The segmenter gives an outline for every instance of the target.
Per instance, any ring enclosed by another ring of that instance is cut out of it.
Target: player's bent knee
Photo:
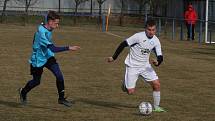
[[[160,91],[160,81],[158,80],[156,80],[152,82],[152,86],[154,91]]]
[[[64,79],[63,75],[61,74],[63,73],[57,73],[56,76],[56,80],[60,80],[63,81]]]
[[[153,87],[154,90],[156,91],[160,91],[160,84],[155,84]]]
[[[61,77],[56,77],[56,80],[59,81],[64,81],[64,80],[63,76],[59,76]]]

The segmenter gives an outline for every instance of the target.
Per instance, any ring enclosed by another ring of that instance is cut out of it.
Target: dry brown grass
[[[100,32],[94,27],[68,27],[64,26],[54,32],[54,39],[57,45],[79,45],[83,48],[78,52],[71,53],[67,52],[56,54],[56,57],[64,74],[66,87],[66,92],[70,99],[75,100],[75,104],[72,108],[67,108],[57,104],[57,94],[54,77],[49,71],[45,69],[41,84],[30,92],[28,96],[29,104],[24,107],[19,104],[18,99],[17,89],[25,84],[31,77],[29,74],[29,65],[27,61],[31,53],[32,39],[36,26],[27,26],[27,27],[8,25],[0,25],[0,65],[1,69],[0,78],[1,82],[0,95],[0,120],[5,121],[137,121],[141,120],[154,121],[215,121],[215,99],[214,92],[215,86],[214,82],[215,74],[214,62],[215,58],[215,49],[214,45],[201,45],[194,43],[183,41],[171,41],[161,36],[161,41],[163,46],[164,62],[160,67],[156,69],[161,81],[162,89],[161,105],[167,109],[168,113],[154,113],[147,117],[139,115],[137,106],[142,101],[148,101],[152,102],[151,89],[149,85],[139,81],[137,87],[135,95],[129,96],[121,91],[120,87],[124,74],[124,60],[127,49],[123,52],[115,63],[109,64],[105,62],[105,58],[112,55],[115,49],[122,39]],[[112,28],[112,32],[124,37],[127,37],[140,30],[116,27]]]

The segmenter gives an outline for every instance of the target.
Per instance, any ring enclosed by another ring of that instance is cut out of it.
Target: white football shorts
[[[158,77],[156,73],[152,67],[150,66],[152,65],[148,65],[145,67],[132,67],[126,66],[125,78],[125,82],[126,88],[131,89],[131,88],[135,88],[136,87],[136,83],[138,79],[139,76],[142,76],[145,81],[148,82],[153,81],[158,79]]]

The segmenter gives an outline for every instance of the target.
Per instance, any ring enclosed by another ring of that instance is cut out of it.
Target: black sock
[[[58,91],[59,97],[59,99],[64,99],[64,81],[61,81],[57,80],[56,83]]]
[[[61,91],[63,92],[59,92],[59,97],[60,101],[62,99],[64,99],[64,90]]]

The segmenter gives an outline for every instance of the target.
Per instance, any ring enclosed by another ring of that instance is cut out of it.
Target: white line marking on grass
[[[125,38],[119,35],[114,34],[110,32],[105,32],[108,34],[116,37],[123,38]]]

